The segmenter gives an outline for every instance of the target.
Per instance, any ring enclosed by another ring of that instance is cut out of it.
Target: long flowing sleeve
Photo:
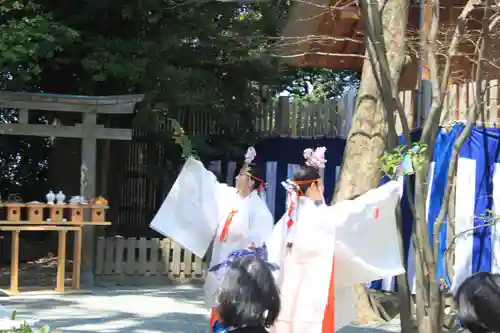
[[[286,252],[286,247],[287,225],[286,223],[287,219],[287,214],[284,214],[282,218],[277,222],[272,231],[269,237],[265,242],[267,248],[268,254],[268,261],[278,265],[279,269],[273,272],[273,274],[278,285],[281,286],[283,279],[283,272],[284,260]]]
[[[256,245],[260,246],[269,238],[273,231],[274,224],[274,220],[272,215],[263,199],[258,196],[260,195],[253,193],[251,198],[252,202],[250,214],[251,214],[251,217],[249,225],[248,243],[255,243]]]
[[[401,194],[401,186],[399,182],[393,181],[368,192],[352,201],[346,201],[330,207],[331,218],[335,219],[335,215],[348,214],[346,218],[339,219],[339,223],[335,224],[336,241],[335,252],[335,286],[346,286],[360,283],[364,283],[383,278],[395,276],[404,273],[404,268],[401,258],[401,251],[398,239],[399,237],[396,220],[395,210]]]
[[[203,257],[207,250],[213,238],[224,208],[236,193],[235,189],[224,184],[218,183],[214,174],[206,169],[200,161],[189,158],[159,210],[149,226],[163,235],[172,239],[199,257]]]

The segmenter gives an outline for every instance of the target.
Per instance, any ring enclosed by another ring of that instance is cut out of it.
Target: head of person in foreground
[[[264,329],[273,325],[277,318],[280,311],[280,299],[279,292],[274,280],[271,270],[265,262],[259,258],[254,256],[243,256],[235,259],[228,267],[221,282],[218,294],[216,311],[219,322],[226,328],[247,328]]]
[[[466,279],[457,289],[454,295],[454,300],[460,321],[464,329],[472,333],[487,333],[500,332],[500,275],[487,272],[480,272],[474,274]]]

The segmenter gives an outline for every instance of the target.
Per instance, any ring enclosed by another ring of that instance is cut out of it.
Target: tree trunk
[[[381,169],[379,163],[380,158],[387,148],[388,132],[383,108],[380,102],[380,95],[370,61],[365,60],[362,73],[362,77],[356,105],[356,111],[353,117],[353,121],[348,138],[339,180],[339,187],[334,199],[336,201],[350,198],[361,194],[379,185],[381,177]],[[382,20],[384,27],[384,34],[387,56],[389,62],[392,80],[398,83],[405,58],[405,32],[407,24],[409,5],[409,0],[387,0],[382,11]],[[378,317],[372,309],[367,295],[363,286],[359,286],[357,290],[358,296],[358,318],[356,322],[365,323],[376,321]]]

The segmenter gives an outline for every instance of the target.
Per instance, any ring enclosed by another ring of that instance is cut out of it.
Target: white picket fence
[[[203,280],[205,266],[201,258],[184,249],[177,243],[167,238],[162,239],[156,238],[151,239],[141,238],[125,238],[118,236],[114,237],[98,238],[97,247],[95,273],[97,280],[109,283],[132,284],[153,284],[173,282],[183,282],[197,280]]]

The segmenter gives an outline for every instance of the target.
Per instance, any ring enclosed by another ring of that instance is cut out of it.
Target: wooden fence
[[[345,124],[344,114],[346,114],[345,110],[349,108],[352,100],[355,96],[355,92],[349,92],[342,100],[328,100],[316,103],[301,103],[291,100],[288,96],[283,96],[273,102],[256,107],[253,123],[253,128],[260,136],[279,135],[304,136],[336,136],[343,131]],[[206,113],[188,111],[190,112],[180,112],[173,116],[185,129],[189,135],[195,135],[222,134],[223,132],[217,125],[215,119]]]
[[[150,239],[142,238],[125,238],[117,236],[115,237],[100,237],[97,242],[97,253],[95,273],[97,280],[101,283],[110,283],[124,285],[162,284],[166,283],[203,280],[204,275],[204,264],[201,259],[183,248],[177,243],[166,238],[162,239],[154,238]]]
[[[476,84],[480,85],[480,95],[479,99],[481,103],[479,113],[477,117],[477,124],[489,127],[496,127],[500,120],[498,106],[498,84],[499,80],[491,80],[489,81],[483,81],[479,83],[469,83],[458,85],[454,85],[450,86],[445,102],[443,113],[441,119],[441,124],[446,125],[456,121],[465,121],[471,107],[475,101],[476,89]]]
[[[275,135],[286,135],[303,137],[328,136],[347,136],[355,109],[356,91],[347,91],[343,98],[339,100],[329,100],[317,103],[298,103],[287,97],[280,97],[277,101],[262,107],[255,113],[254,130],[262,136]],[[476,83],[451,84],[447,93],[441,118],[441,124],[446,125],[454,121],[466,120],[467,111],[474,101]],[[413,90],[401,91],[399,96],[409,123],[410,128],[414,129],[423,125],[430,109],[432,94],[430,81],[424,80],[422,91]],[[478,117],[478,121],[496,126],[500,119],[498,112],[498,80],[481,81],[481,89],[484,112]],[[193,133],[218,133],[213,120],[205,114],[191,114],[179,114],[181,124],[190,124]],[[418,106],[422,97],[424,104],[422,108]],[[401,132],[401,124],[397,121],[398,132]]]
[[[476,100],[476,85],[480,84],[480,109],[477,118],[476,124],[491,127],[496,127],[500,122],[500,114],[498,108],[499,89],[498,88],[498,80],[491,80],[478,83],[473,82],[469,83],[450,85],[446,94],[444,101],[443,109],[440,120],[441,126],[447,126],[458,121],[467,121],[469,111]],[[422,127],[430,111],[432,97],[431,85],[429,81],[424,80],[423,84],[423,88],[421,92],[414,90],[402,91],[399,96],[411,129]],[[401,126],[398,115],[396,117],[396,125],[398,133],[401,133]],[[422,108],[417,107],[421,96],[424,104]]]
[[[276,103],[261,109],[256,116],[254,127],[257,133],[265,136],[274,134],[304,137],[325,136],[333,137],[342,133],[343,129],[346,111],[349,105],[347,100],[356,96],[352,93],[348,93],[344,99],[340,100],[329,100],[318,103],[297,103],[291,100],[287,96],[280,97]]]

